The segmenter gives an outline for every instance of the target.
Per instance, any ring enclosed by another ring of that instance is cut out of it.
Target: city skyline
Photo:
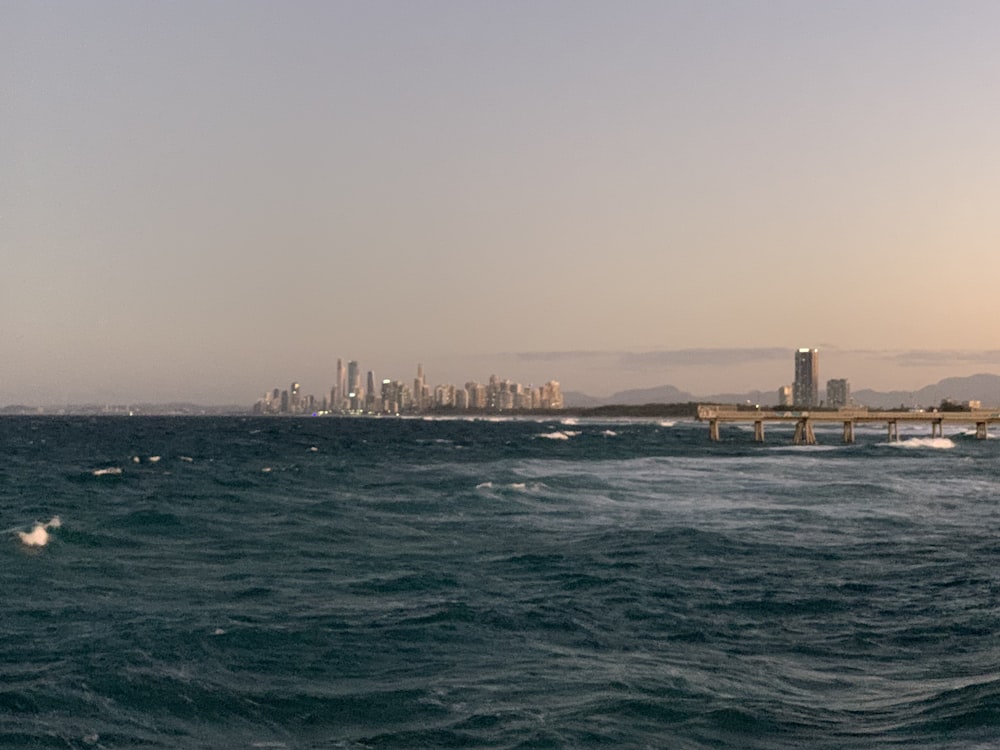
[[[156,4],[105,0],[89,5],[12,0],[0,6],[0,255],[0,405],[189,400],[206,404],[253,403],[264,383],[324,383],[334,351],[348,352],[377,372],[409,372],[413,362],[434,363],[435,378],[460,384],[469,373],[501,373],[521,383],[559,379],[564,390],[599,395],[666,384],[702,393],[774,389],[789,382],[786,353],[806,341],[823,351],[823,373],[849,378],[853,388],[916,389],[947,376],[1000,371],[1000,346],[990,324],[1000,316],[1000,298],[942,281],[999,276],[1000,106],[987,94],[1000,83],[1000,5],[982,0],[952,2],[778,0],[764,4],[665,0],[462,3],[455,0],[269,3],[258,0]]]
[[[722,393],[774,393],[774,404],[785,403],[779,390],[787,388],[787,404],[793,403],[794,347],[771,347],[759,349],[695,349],[649,352],[541,352],[500,355],[489,360],[507,365],[499,369],[515,382],[539,383],[554,378],[561,383],[562,391],[602,399],[622,391],[672,387],[700,398]],[[997,352],[917,351],[855,351],[824,348],[824,373],[838,376],[824,380],[845,380],[846,390],[916,391],[947,378],[1000,373],[1000,367],[992,366]],[[237,388],[238,376],[231,381],[220,379],[214,386],[215,397],[174,387],[159,397],[139,385],[133,389],[98,389],[73,395],[72,389],[60,388],[65,397],[44,397],[0,400],[0,406],[51,407],[70,405],[107,405],[188,403],[206,406],[234,406],[253,403],[261,396],[261,382]],[[320,397],[328,387],[330,365],[291,367],[286,364],[270,366],[269,382],[287,387],[290,373],[304,373],[298,381],[308,384],[304,387]],[[588,390],[575,385],[572,373],[578,360],[586,361],[588,368],[601,374],[601,388]],[[441,383],[467,383],[467,374],[434,367]],[[529,377],[517,377],[518,364],[527,359],[531,365]],[[873,363],[883,375],[876,383],[864,376]]]
[[[446,383],[432,384],[426,379],[422,363],[416,364],[416,375],[411,385],[397,378],[377,378],[373,370],[366,371],[364,386],[359,361],[337,358],[335,377],[328,396],[302,393],[300,383],[294,380],[287,389],[276,387],[267,391],[254,405],[252,411],[256,414],[314,415],[363,414],[397,415],[407,413],[417,414],[435,411],[468,411],[495,412],[560,410],[564,407],[559,381],[550,380],[536,387],[530,383],[526,385],[492,374],[486,384],[468,379],[464,384]]]

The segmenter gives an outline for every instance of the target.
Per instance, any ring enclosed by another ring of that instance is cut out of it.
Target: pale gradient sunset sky
[[[338,355],[382,376],[412,381],[419,360],[433,383],[504,377],[603,395],[625,388],[670,384],[695,393],[775,388],[791,381],[795,347],[819,347],[821,379],[847,376],[853,388],[914,389],[950,375],[1000,371],[1000,3],[956,0],[601,2],[543,0],[490,2],[57,2],[6,0],[0,11],[0,405],[183,399],[207,403],[251,403],[267,389],[298,380],[310,394],[329,391]]]

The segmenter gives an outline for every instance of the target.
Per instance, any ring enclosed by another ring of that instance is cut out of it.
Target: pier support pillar
[[[754,442],[764,443],[764,425],[763,420],[758,420],[754,422]]]
[[[988,435],[987,430],[987,422],[976,422],[976,438],[982,440],[987,439]]]
[[[889,442],[898,442],[899,439],[898,434],[898,423],[894,420],[889,420],[887,423],[887,430],[888,434],[887,438]]]
[[[816,441],[811,422],[808,418],[800,418],[796,424],[794,439],[795,445],[815,445]]]
[[[843,425],[843,438],[842,442],[845,444],[852,444],[855,442],[854,427],[854,423],[851,421],[845,421]]]
[[[711,441],[716,442],[720,442],[719,424],[719,420],[715,419],[711,419],[709,423],[709,436]]]

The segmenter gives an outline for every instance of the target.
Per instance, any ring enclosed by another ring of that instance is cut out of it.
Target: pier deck
[[[843,425],[843,443],[854,443],[854,429],[856,424],[881,423],[886,425],[889,441],[899,440],[898,429],[899,424],[921,423],[930,425],[930,437],[942,437],[944,425],[975,425],[976,438],[987,439],[989,424],[1000,421],[1000,410],[983,410],[944,412],[873,411],[862,408],[847,408],[834,411],[766,410],[740,409],[722,406],[700,405],[698,409],[698,420],[709,422],[709,436],[712,441],[720,441],[720,425],[724,423],[752,423],[754,427],[754,441],[764,442],[764,426],[766,422],[795,423],[794,443],[811,445],[816,443],[813,425],[817,423],[838,423]]]

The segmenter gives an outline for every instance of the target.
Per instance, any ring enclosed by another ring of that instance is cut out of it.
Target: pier
[[[696,412],[699,420],[708,422],[710,439],[715,442],[720,441],[720,425],[724,423],[753,423],[754,442],[765,442],[765,423],[794,423],[795,428],[793,440],[796,445],[815,445],[814,425],[820,423],[832,423],[843,424],[842,443],[849,444],[855,442],[855,425],[860,424],[881,423],[886,425],[887,438],[890,442],[899,440],[899,424],[927,424],[930,437],[942,437],[945,424],[975,426],[976,439],[987,439],[989,424],[1000,421],[1000,410],[985,410],[936,412],[872,411],[865,408],[846,408],[838,410],[817,411],[739,409],[734,407],[701,405]]]

